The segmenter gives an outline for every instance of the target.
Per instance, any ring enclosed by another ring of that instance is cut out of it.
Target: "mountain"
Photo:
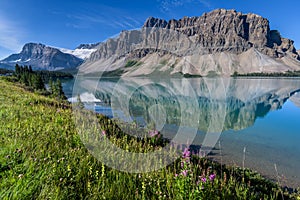
[[[80,67],[79,71],[83,73],[105,72],[109,75],[116,74],[124,76],[175,75],[179,74],[207,76],[212,75],[223,75],[227,76],[231,75],[235,72],[242,74],[256,72],[280,72],[300,70],[300,57],[293,44],[292,40],[281,37],[279,31],[275,30],[270,30],[269,21],[261,16],[252,13],[246,14],[232,10],[218,9],[198,17],[187,17],[177,20],[173,19],[168,21],[151,17],[147,19],[142,28],[138,30],[122,31],[118,37],[110,39],[98,45],[96,51],[91,54]]]
[[[63,53],[67,53],[75,56],[84,60],[85,59],[87,59],[91,54],[97,50],[96,47],[101,43],[97,43],[93,44],[81,44],[74,50],[65,49],[63,48],[59,48]]]
[[[21,52],[17,54],[13,54],[6,58],[0,61],[0,66],[7,68],[14,68],[15,64],[26,65],[31,65],[33,69],[52,70],[73,69],[80,65],[83,61],[82,59],[70,54],[64,53],[56,48],[50,47],[43,44],[31,43],[26,43],[23,48]]]

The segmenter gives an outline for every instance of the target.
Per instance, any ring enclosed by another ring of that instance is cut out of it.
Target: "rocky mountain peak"
[[[275,30],[270,30],[269,21],[261,16],[252,13],[244,14],[235,10],[219,9],[206,13],[199,17],[184,17],[178,20],[172,19],[168,21],[161,19],[152,17],[148,18],[144,24],[143,28],[161,28],[174,30],[184,34],[189,37],[194,36],[196,37],[196,42],[200,43],[202,47],[208,48],[208,53],[223,51],[230,51],[239,54],[253,47],[256,48],[263,53],[274,58],[282,57],[286,55],[286,53],[290,53],[292,57],[299,59],[298,53],[297,53],[292,40],[281,37],[279,31]]]
[[[152,17],[151,17],[147,18],[147,19],[144,24],[143,27],[152,27],[163,28],[167,28],[165,27],[169,24],[168,23],[166,20]]]
[[[146,20],[143,27],[156,27],[170,29],[178,31],[187,35],[188,36],[196,36],[199,38],[200,42],[204,40],[216,46],[224,45],[231,46],[237,46],[237,44],[248,47],[252,47],[253,46],[258,47],[262,47],[267,45],[269,41],[269,34],[270,30],[269,25],[269,21],[261,16],[254,14],[243,14],[234,10],[217,9],[208,13],[204,13],[201,17],[184,17],[178,20],[172,19],[167,22],[167,21],[160,19],[151,17]]]
[[[16,64],[25,65],[30,65],[35,69],[58,70],[70,68],[75,68],[82,63],[83,60],[79,58],[69,54],[61,52],[59,49],[47,46],[43,44],[37,43],[26,43],[23,47],[20,53],[16,54],[13,54],[1,61],[2,64],[6,64],[12,67]]]
[[[45,53],[56,52],[60,50],[50,47],[49,47],[43,44],[39,43],[28,43],[24,45],[21,52],[20,51],[21,56],[21,60],[32,58],[39,58],[43,56],[44,54]]]
[[[81,44],[77,47],[75,48],[78,49],[93,49],[97,47],[101,42],[97,43],[87,44]]]

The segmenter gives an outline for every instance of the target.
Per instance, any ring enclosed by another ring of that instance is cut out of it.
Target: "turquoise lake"
[[[181,133],[178,140],[191,146],[205,155],[213,159],[226,164],[248,167],[279,183],[283,186],[294,187],[300,186],[300,127],[300,79],[296,78],[192,78],[185,79],[133,78],[112,79],[106,78],[99,79],[90,77],[81,77],[74,80],[63,83],[64,91],[70,101],[78,99],[76,95],[80,94],[81,99],[85,104],[86,108],[128,122],[134,122],[140,127],[154,128],[162,133],[166,137],[172,140],[177,133]]]

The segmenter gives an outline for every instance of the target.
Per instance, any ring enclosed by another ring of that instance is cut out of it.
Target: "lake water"
[[[171,79],[128,78],[122,79],[100,79],[84,77],[68,82],[63,83],[64,91],[69,98],[76,99],[79,93],[86,107],[101,113],[130,122],[135,121],[139,127],[154,127],[166,137],[172,140],[178,132],[185,132],[179,136],[183,143],[187,143],[199,148],[204,147],[204,153],[208,147],[214,147],[208,156],[214,159],[227,164],[248,167],[257,171],[271,179],[275,180],[279,178],[280,184],[292,187],[300,187],[300,79],[294,78],[279,79],[275,78],[264,79],[260,78],[205,78]]]

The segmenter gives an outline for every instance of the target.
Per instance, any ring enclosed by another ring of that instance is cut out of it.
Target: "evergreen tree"
[[[27,86],[31,87],[32,89],[39,90],[45,90],[45,87],[44,82],[41,75],[33,71],[31,66],[29,66],[29,67],[25,65],[24,67],[17,64],[16,64],[15,68],[15,72],[14,74],[18,81],[22,83]]]
[[[53,97],[57,98],[59,100],[65,100],[67,99],[63,91],[63,88],[60,80],[58,78],[54,84],[53,83],[53,87],[52,91]]]
[[[16,75],[17,79],[20,79],[20,75],[21,71],[20,67],[17,63],[15,66],[15,77]]]
[[[33,73],[33,71],[31,65],[29,67],[29,73]]]
[[[51,95],[53,95],[54,89],[54,84],[52,80],[52,78],[50,78],[49,83],[49,91]]]
[[[36,74],[32,75],[33,78],[32,87],[37,90],[45,90],[45,86],[41,76]]]

